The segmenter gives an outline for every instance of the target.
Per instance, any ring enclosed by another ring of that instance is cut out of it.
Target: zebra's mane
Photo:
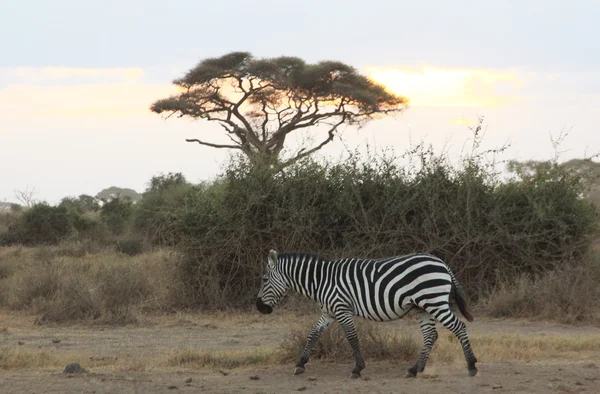
[[[300,260],[305,260],[307,257],[313,261],[322,261],[327,259],[315,253],[299,252],[282,252],[278,254],[278,261],[287,260],[297,261]]]

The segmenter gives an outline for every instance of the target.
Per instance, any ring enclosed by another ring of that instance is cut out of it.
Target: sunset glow
[[[386,86],[392,92],[408,97],[412,106],[455,107],[494,107],[509,104],[517,100],[515,89],[519,87],[521,83],[515,72],[501,72],[478,69],[446,69],[426,66],[418,68],[400,67],[390,67],[386,68],[374,67],[366,67],[366,73],[371,79]]]

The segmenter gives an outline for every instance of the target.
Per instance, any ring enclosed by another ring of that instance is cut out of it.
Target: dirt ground
[[[462,363],[444,363],[438,360],[427,365],[426,372],[415,379],[406,379],[402,377],[409,364],[386,361],[368,361],[361,380],[349,379],[353,360],[335,363],[316,360],[308,364],[306,374],[293,376],[293,365],[261,364],[232,368],[212,367],[175,367],[164,364],[174,352],[192,349],[201,352],[251,352],[257,349],[276,349],[299,318],[290,312],[264,316],[255,314],[202,316],[198,315],[181,315],[146,318],[141,325],[121,327],[65,326],[41,326],[34,324],[34,317],[0,312],[0,361],[9,354],[16,358],[43,353],[49,357],[50,361],[33,365],[4,363],[0,371],[0,393],[189,393],[281,393],[303,391],[326,393],[469,393],[504,392],[509,393],[600,392],[600,346],[564,356],[530,360],[507,357],[498,362],[475,351],[480,360],[478,376],[468,378],[466,368]],[[493,337],[514,334],[539,338],[600,338],[600,328],[571,326],[506,319],[479,319],[469,326],[469,334]],[[385,324],[386,329],[418,331],[418,324],[410,319]],[[62,374],[63,365],[78,361],[88,372],[73,376]]]

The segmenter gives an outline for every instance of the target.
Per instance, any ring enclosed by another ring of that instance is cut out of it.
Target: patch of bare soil
[[[293,376],[290,366],[243,368],[220,372],[212,369],[168,372],[162,371],[96,373],[92,372],[69,378],[56,372],[42,371],[0,372],[0,386],[3,393],[169,393],[177,392],[238,393],[285,393],[302,391],[324,393],[500,393],[550,393],[581,392],[596,393],[600,385],[600,373],[595,364],[586,363],[564,364],[537,364],[523,365],[512,363],[482,364],[478,376],[470,379],[462,369],[439,366],[428,368],[427,372],[415,379],[401,378],[405,370],[385,362],[369,363],[369,370],[360,380],[349,378],[350,364],[313,363],[304,375]]]
[[[600,348],[581,349],[570,353],[568,358],[560,356],[528,361],[507,355],[501,362],[474,349],[480,359],[478,376],[469,379],[464,362],[446,362],[433,360],[424,373],[415,379],[402,378],[409,364],[384,361],[368,362],[361,379],[355,380],[349,377],[353,361],[335,363],[316,360],[309,363],[305,375],[293,376],[293,365],[266,364],[259,362],[254,365],[232,368],[213,366],[169,366],[169,357],[175,353],[191,349],[197,352],[252,352],[258,349],[275,349],[300,321],[305,329],[314,318],[286,313],[263,316],[253,314],[187,315],[147,318],[142,326],[110,327],[68,326],[41,326],[33,324],[34,318],[0,312],[0,393],[162,393],[185,392],[234,393],[281,393],[303,391],[326,393],[432,393],[468,393],[505,392],[509,393],[598,392],[600,387]],[[514,335],[556,338],[567,341],[580,338],[600,339],[600,328],[571,326],[507,319],[480,319],[468,326],[470,335],[484,337]],[[418,323],[408,319],[382,325],[391,330],[408,330],[418,335]],[[70,362],[78,362],[89,372],[73,376],[62,374],[63,367]],[[441,327],[440,334],[447,335]]]

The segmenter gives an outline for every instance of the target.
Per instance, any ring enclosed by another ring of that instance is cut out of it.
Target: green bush
[[[113,234],[118,235],[124,233],[128,226],[132,217],[134,211],[133,202],[128,198],[121,198],[117,197],[109,200],[105,200],[104,203],[100,209],[100,218]]]
[[[145,250],[144,240],[143,237],[136,235],[130,235],[125,237],[121,237],[115,241],[115,249],[117,252],[125,254],[131,256],[135,256],[143,253]]]
[[[58,206],[51,206],[46,203],[35,204],[32,208],[17,214],[7,214],[4,223],[7,228],[0,232],[0,245],[21,244],[30,246],[34,245],[57,244],[68,238],[88,239],[98,237],[102,232],[98,221],[93,217],[91,212],[85,212],[67,199],[63,200]]]
[[[39,203],[22,213],[14,223],[10,227],[8,231],[3,238],[3,244],[10,244],[37,245],[42,244],[58,244],[62,239],[70,234],[72,230],[67,209],[63,206],[51,206],[46,203]]]
[[[149,244],[156,245],[170,246],[175,245],[178,241],[177,219],[182,207],[189,198],[193,198],[196,193],[202,186],[193,186],[183,182],[178,182],[161,179],[154,177],[150,187],[141,200],[136,205],[134,224],[135,231],[144,235]]]
[[[586,251],[595,228],[595,213],[588,203],[579,198],[581,186],[576,176],[554,166],[526,181],[516,178],[508,182],[500,182],[488,167],[470,159],[460,166],[452,166],[442,159],[421,151],[421,166],[413,170],[397,166],[394,157],[379,156],[355,157],[342,163],[330,164],[309,160],[300,162],[274,177],[267,171],[255,171],[242,160],[233,161],[215,183],[187,189],[177,203],[169,206],[169,228],[183,253],[182,276],[186,281],[190,300],[197,305],[223,307],[249,303],[256,295],[259,284],[257,280],[268,250],[316,252],[332,258],[350,256],[380,257],[415,252],[430,252],[444,258],[465,284],[471,296],[478,297],[494,287],[498,272],[510,278],[529,273],[533,274],[553,269],[562,262],[575,260]]]

